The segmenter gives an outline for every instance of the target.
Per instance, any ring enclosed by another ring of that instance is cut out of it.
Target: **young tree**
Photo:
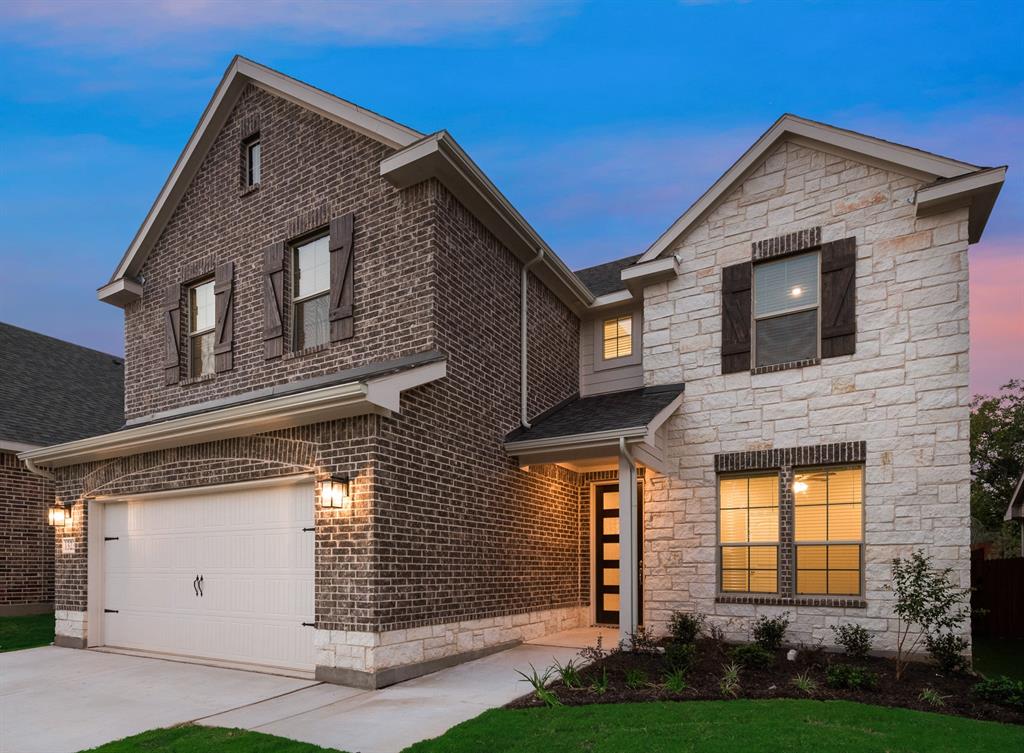
[[[1020,544],[1019,523],[1004,523],[1003,518],[1016,484],[1024,470],[1024,380],[1014,379],[1005,384],[997,396],[976,396],[971,404],[970,435],[972,541],[993,541],[996,556],[1017,556]]]

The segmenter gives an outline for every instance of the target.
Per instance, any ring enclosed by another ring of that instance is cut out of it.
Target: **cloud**
[[[971,387],[973,394],[992,394],[1011,378],[1024,378],[1024,286],[1020,283],[1024,278],[1024,235],[1015,241],[982,251],[978,247],[972,248],[970,262]]]

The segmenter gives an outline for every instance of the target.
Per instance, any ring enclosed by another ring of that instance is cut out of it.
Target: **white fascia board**
[[[676,277],[679,272],[678,262],[674,255],[635,264],[622,270],[621,279],[634,294],[641,298],[644,287],[649,285]]]
[[[679,408],[684,398],[684,392],[680,392],[677,396],[650,421],[647,427],[647,434],[646,439],[647,443],[656,446],[658,445],[656,434],[661,427]]]
[[[862,155],[870,159],[897,166],[917,174],[945,178],[955,177],[979,170],[977,166],[861,134],[785,113],[681,216],[645,251],[637,263],[642,263],[656,259],[708,211],[779,141],[788,136],[803,138],[852,155]]]
[[[533,268],[533,272],[569,306],[579,314],[595,300],[592,294],[446,131],[441,131],[424,138],[381,161],[380,175],[398,188],[407,188],[433,177],[439,180],[524,263],[543,253],[540,265]]]
[[[421,138],[422,134],[393,121],[247,59],[236,56],[228,67],[167,179],[111,278],[111,284],[123,277],[136,275],[205,157],[246,84],[251,83],[394,148],[403,148]],[[101,295],[100,300],[114,303]]]
[[[504,447],[509,454],[516,455],[535,451],[581,449],[611,447],[618,448],[618,439],[636,440],[643,439],[648,433],[648,426],[632,427],[580,434],[528,440],[505,442]]]
[[[638,300],[630,290],[626,289],[595,297],[592,304],[588,308],[588,313],[595,313],[615,308],[634,303]]]
[[[97,292],[97,298],[101,301],[122,308],[142,297],[143,289],[139,282],[129,277],[121,277],[100,288]]]
[[[445,362],[436,362],[394,374],[364,381],[355,381],[247,404],[239,405],[130,428],[102,435],[21,453],[19,457],[46,467],[57,467],[169,448],[255,434],[360,415],[398,412],[401,391],[445,376]]]
[[[43,445],[19,442],[11,440],[0,439],[0,451],[14,453],[20,453],[25,452],[43,447]]]

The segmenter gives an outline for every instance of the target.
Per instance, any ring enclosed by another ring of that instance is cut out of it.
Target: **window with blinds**
[[[736,477],[722,477],[719,481],[719,529],[720,587],[723,592],[778,593],[779,509],[779,482],[777,473]]]
[[[800,470],[795,473],[793,486],[794,508],[794,537],[796,561],[796,593],[819,595],[861,595],[863,548],[863,467],[837,469]]]
[[[754,362],[757,367],[773,365],[816,358],[819,354],[819,252],[813,252],[755,265],[753,271],[754,287],[755,353]]]
[[[604,360],[626,357],[631,355],[633,351],[632,338],[632,313],[607,319],[603,323],[602,351]]]

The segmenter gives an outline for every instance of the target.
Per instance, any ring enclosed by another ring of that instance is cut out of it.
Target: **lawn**
[[[970,750],[1024,750],[1024,728],[951,716],[838,701],[784,700],[739,700],[733,701],[663,702],[524,709],[494,709],[456,727],[440,737],[411,746],[405,753],[628,753],[738,753],[759,750],[783,750],[792,753],[958,753]],[[338,752],[263,734],[228,729],[186,726],[152,731],[93,749],[95,753],[326,753]]]
[[[973,643],[973,665],[975,670],[989,677],[1004,675],[1013,679],[1024,680],[1024,640],[981,638],[974,638]]]
[[[12,617],[0,617],[0,652],[12,651],[51,644],[54,638],[54,614],[47,614]]]

